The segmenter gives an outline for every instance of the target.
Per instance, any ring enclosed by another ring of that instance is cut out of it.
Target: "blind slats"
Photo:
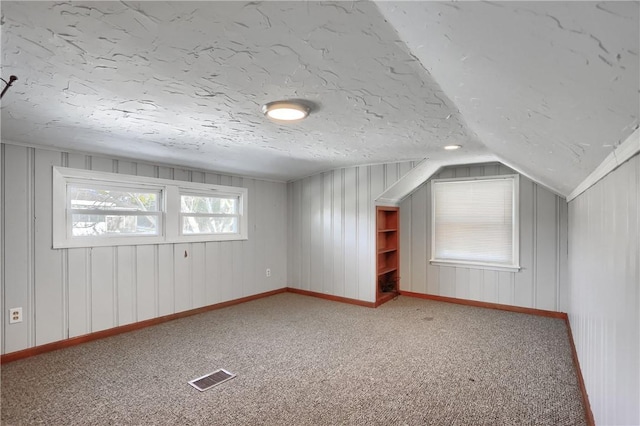
[[[515,265],[514,252],[514,178],[509,178],[460,181],[433,181],[434,225],[433,260],[478,262],[506,266]]]

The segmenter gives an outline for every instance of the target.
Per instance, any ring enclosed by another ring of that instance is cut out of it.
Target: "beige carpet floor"
[[[164,424],[169,425],[585,425],[583,406],[572,361],[566,326],[563,320],[402,297],[372,309],[285,293],[3,365],[1,375],[1,424],[92,425]],[[234,372],[237,377],[211,390],[199,392],[186,382],[220,368]]]

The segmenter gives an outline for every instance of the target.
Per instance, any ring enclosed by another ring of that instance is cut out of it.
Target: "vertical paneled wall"
[[[566,299],[567,231],[567,205],[566,201],[525,177],[520,175],[520,272],[510,272],[460,267],[430,265],[431,251],[431,186],[427,181],[400,204],[401,277],[400,284],[401,290],[419,293],[556,311],[564,309]],[[513,170],[500,164],[486,164],[443,169],[436,177],[441,178],[468,177],[514,174]]]
[[[640,156],[636,155],[585,192],[569,203],[569,265],[568,314],[582,372],[596,424],[609,425],[640,425]]]
[[[411,162],[389,164],[338,169],[308,177],[288,184],[288,216],[290,220],[288,231],[288,287],[371,302],[375,301],[375,199],[385,190],[403,176],[415,165]]]
[[[286,283],[287,184],[127,161],[95,156],[24,147],[3,143],[1,147],[2,177],[2,336],[2,354],[101,330],[285,287]],[[243,241],[63,249],[52,250],[52,165],[153,177],[245,187],[249,189],[249,240]],[[23,307],[23,323],[8,324],[8,308]],[[265,268],[271,268],[272,277],[266,277]]]

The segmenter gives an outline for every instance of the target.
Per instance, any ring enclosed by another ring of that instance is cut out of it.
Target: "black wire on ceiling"
[[[5,80],[1,78],[0,79],[1,80],[5,83],[5,86],[0,95],[0,100],[4,96],[7,91],[18,78],[14,75],[11,75],[8,82]]]

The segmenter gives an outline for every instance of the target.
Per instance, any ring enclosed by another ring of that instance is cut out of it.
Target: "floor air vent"
[[[201,377],[195,379],[188,382],[188,383],[200,391],[204,391],[236,377],[236,375],[227,371],[223,369],[220,369]]]

